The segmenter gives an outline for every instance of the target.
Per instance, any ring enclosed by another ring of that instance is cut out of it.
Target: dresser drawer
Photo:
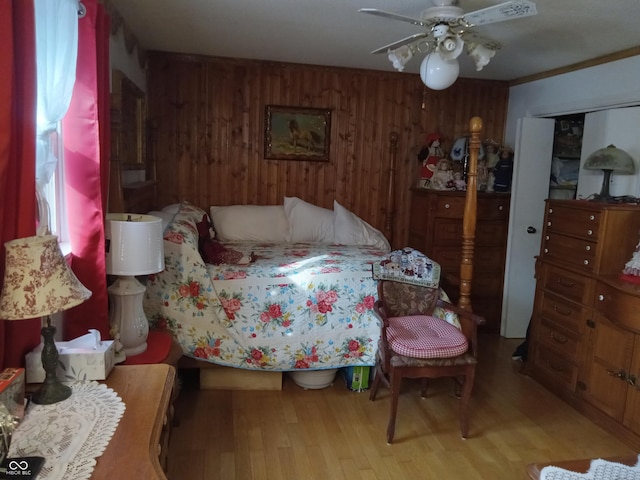
[[[436,204],[436,215],[439,217],[450,217],[462,219],[464,211],[465,199],[463,196],[438,196]]]
[[[572,208],[557,204],[548,207],[547,216],[547,231],[579,236],[590,239],[596,239],[598,235],[601,212],[594,210],[587,210]]]
[[[576,334],[580,334],[583,327],[585,316],[585,312],[589,309],[582,307],[578,304],[570,302],[560,297],[544,292],[541,297],[539,309],[543,317],[555,323],[569,332]]]
[[[585,305],[590,306],[595,285],[595,281],[591,279],[564,269],[544,264],[541,268],[542,273],[540,280],[544,289],[562,296],[568,299]]]
[[[577,379],[578,370],[577,366],[570,357],[557,353],[544,345],[540,344],[535,350],[533,361],[536,369],[540,371],[545,378],[559,384],[567,390],[574,391]]]
[[[478,220],[491,219],[507,220],[509,215],[510,196],[489,198],[478,196],[477,203],[477,216]]]
[[[593,241],[548,232],[543,241],[542,255],[550,257],[568,265],[584,269],[592,272],[595,268],[595,260],[597,243]]]
[[[639,296],[616,289],[611,286],[601,282],[597,282],[595,292],[594,309],[610,321],[617,326],[640,333],[640,292]]]
[[[539,344],[553,350],[573,362],[577,363],[579,350],[579,335],[571,334],[565,330],[560,328],[553,322],[542,319],[537,334]]]

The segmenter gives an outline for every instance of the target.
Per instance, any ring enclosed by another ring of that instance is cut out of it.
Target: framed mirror
[[[122,169],[144,169],[146,157],[145,152],[145,128],[146,118],[145,95],[136,85],[119,70],[113,70],[112,77],[111,109],[112,139],[112,161],[118,162]]]

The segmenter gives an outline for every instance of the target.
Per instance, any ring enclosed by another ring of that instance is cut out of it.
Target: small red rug
[[[167,357],[170,351],[172,342],[172,338],[170,334],[165,332],[150,330],[147,341],[147,347],[146,351],[138,355],[127,357],[125,361],[121,364],[126,365],[151,364],[160,363]]]

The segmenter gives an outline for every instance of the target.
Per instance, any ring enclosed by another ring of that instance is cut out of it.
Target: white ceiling
[[[409,23],[359,13],[358,8],[375,8],[418,18],[421,11],[433,5],[430,0],[111,0],[144,49],[184,53],[391,71],[395,71],[385,54],[371,55],[369,51],[423,30]],[[474,28],[480,34],[502,43],[503,47],[481,72],[476,72],[474,62],[464,54],[460,57],[461,77],[512,80],[640,46],[640,0],[532,0],[537,4],[538,15]],[[460,0],[459,5],[467,12],[498,4],[501,0]],[[405,72],[418,73],[421,59],[414,58],[406,65]]]

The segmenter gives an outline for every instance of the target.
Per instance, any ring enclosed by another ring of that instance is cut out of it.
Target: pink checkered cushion
[[[467,351],[468,345],[466,337],[454,326],[442,319],[433,316],[415,315],[416,316],[394,317],[389,318],[389,325],[387,329],[387,340],[390,347],[393,351],[401,355],[417,358],[447,358],[461,355]]]

